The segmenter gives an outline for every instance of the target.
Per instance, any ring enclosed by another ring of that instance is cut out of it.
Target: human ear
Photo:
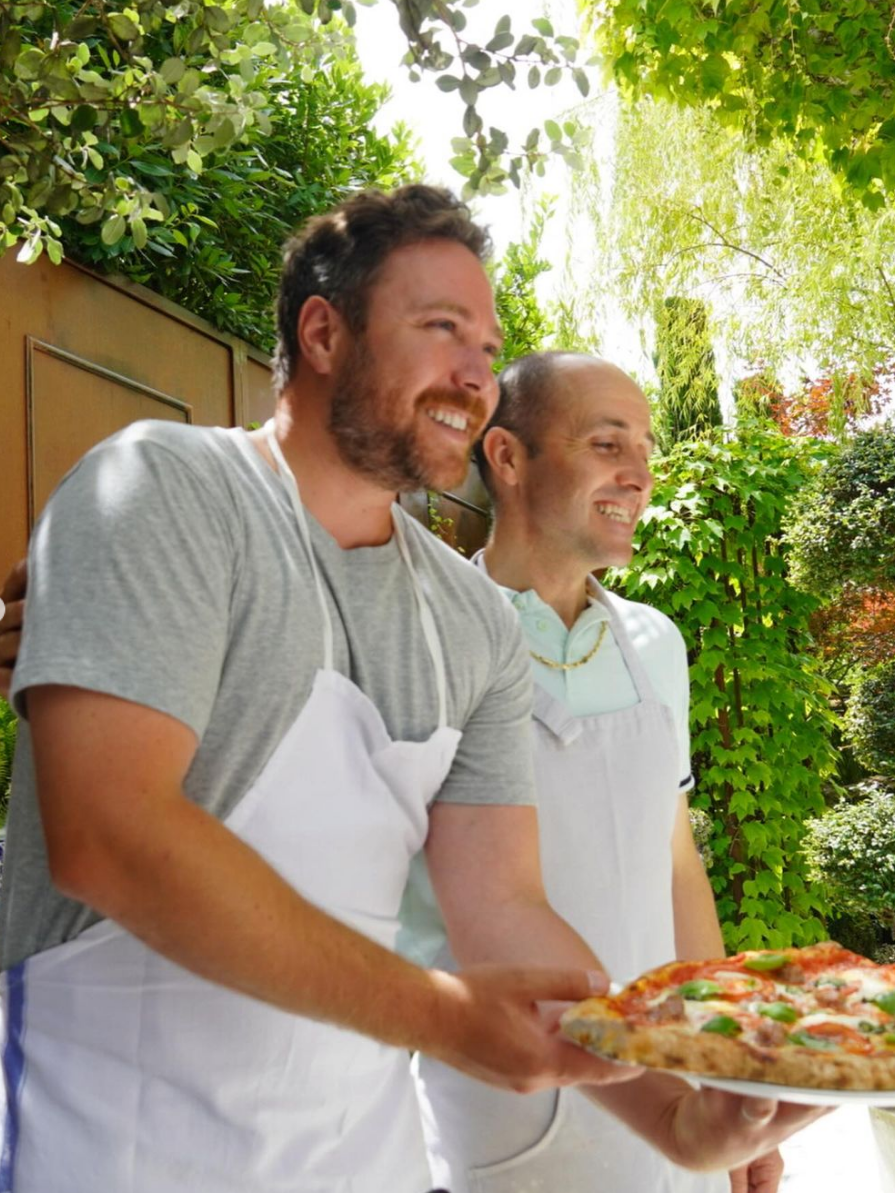
[[[526,453],[519,439],[510,431],[497,425],[487,431],[482,441],[482,448],[492,474],[496,478],[503,484],[509,487],[515,487],[519,482],[519,460]]]
[[[298,316],[297,337],[301,358],[319,375],[331,375],[335,370],[335,362],[346,333],[344,320],[336,308],[322,296],[315,295],[308,298],[302,306]]]

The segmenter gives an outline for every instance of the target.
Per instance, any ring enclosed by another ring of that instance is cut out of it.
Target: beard
[[[447,404],[467,414],[477,436],[487,417],[484,402],[462,390],[448,387],[427,389],[419,395],[408,418],[402,411],[405,401],[398,391],[385,389],[375,381],[375,363],[363,340],[359,337],[335,379],[329,417],[329,428],[343,462],[385,489],[396,492],[446,488],[462,482],[468,469],[469,453],[426,451],[418,421],[420,412],[433,403]]]

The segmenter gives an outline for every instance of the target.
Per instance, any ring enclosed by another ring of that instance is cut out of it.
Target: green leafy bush
[[[17,721],[12,709],[4,700],[0,699],[0,827],[4,824],[7,816],[10,793],[13,757],[15,748],[17,728]]]
[[[825,598],[839,591],[846,582],[886,590],[895,590],[895,426],[889,424],[859,433],[819,471],[800,498],[786,535],[791,548],[793,581]]]
[[[863,675],[852,689],[846,715],[846,730],[858,761],[870,771],[895,776],[895,661],[891,661]]]
[[[828,705],[830,688],[815,659],[807,622],[819,601],[790,584],[780,528],[788,504],[799,496],[814,465],[815,446],[756,425],[728,442],[717,432],[695,442],[681,443],[656,464],[657,482],[651,505],[643,520],[633,563],[618,579],[622,594],[658,606],[676,622],[685,639],[690,657],[691,719],[696,790],[693,803],[711,816],[712,882],[728,946],[735,949],[805,944],[825,937],[823,893],[811,885],[800,849],[805,819],[824,811],[824,781],[836,771],[837,754],[830,741],[837,720]]]
[[[822,885],[833,911],[844,916],[868,915],[895,935],[895,796],[880,783],[864,784],[871,793],[854,803],[844,801],[821,817],[807,821],[804,848],[811,876]]]

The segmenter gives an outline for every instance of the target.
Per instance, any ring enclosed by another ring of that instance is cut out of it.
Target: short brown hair
[[[498,377],[499,401],[484,433],[495,426],[510,431],[522,443],[529,457],[535,457],[540,451],[540,442],[550,409],[558,364],[563,360],[583,354],[560,350],[535,353],[517,357],[504,368]],[[474,446],[474,457],[484,484],[493,502],[496,496],[481,437]]]
[[[338,309],[354,333],[362,332],[366,322],[368,292],[385,260],[396,249],[430,239],[447,239],[460,243],[482,261],[489,255],[491,246],[488,231],[473,222],[469,208],[446,189],[413,183],[390,192],[366,191],[353,196],[323,215],[312,218],[284,247],[284,263],[277,300],[278,341],[273,364],[275,388],[279,391],[290,381],[300,354],[297,336],[297,319],[306,299],[316,295],[324,297]]]

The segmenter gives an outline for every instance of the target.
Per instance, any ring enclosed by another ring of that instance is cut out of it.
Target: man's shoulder
[[[484,603],[486,607],[494,608],[500,616],[512,611],[508,601],[501,591],[483,571],[409,515],[406,511],[402,510],[403,523],[407,529],[408,536],[433,570],[442,574],[449,584],[458,586],[473,599]]]
[[[632,600],[602,587],[600,594],[620,620],[626,631],[635,639],[642,635],[683,644],[683,639],[680,631],[672,619],[660,610],[644,602]]]
[[[237,431],[223,427],[197,426],[162,420],[142,420],[132,423],[93,446],[64,477],[60,485],[68,493],[89,491],[96,477],[101,476],[114,483],[113,487],[128,492],[136,499],[157,489],[173,493],[180,489],[191,501],[218,500],[230,489],[229,481],[242,454]]]
[[[185,463],[197,465],[202,461],[218,459],[233,451],[235,444],[235,429],[212,426],[199,426],[166,420],[147,419],[134,422],[102,441],[93,451],[112,450],[124,452],[136,449],[151,452],[158,451],[178,457]]]

